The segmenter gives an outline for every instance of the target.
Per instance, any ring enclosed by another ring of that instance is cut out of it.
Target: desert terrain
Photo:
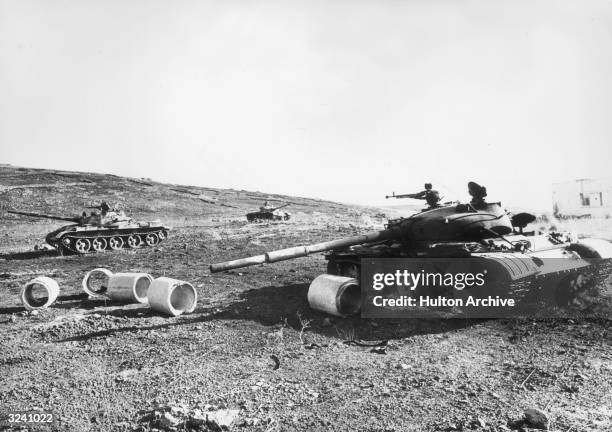
[[[159,220],[173,228],[168,239],[156,247],[81,256],[61,256],[43,247],[45,234],[61,226],[63,222],[4,214],[0,222],[0,414],[17,411],[51,412],[55,417],[53,424],[24,427],[34,430],[91,431],[215,430],[214,424],[199,421],[204,413],[224,410],[232,416],[231,431],[506,431],[527,428],[521,422],[525,409],[536,408],[547,412],[550,431],[612,431],[612,336],[609,319],[539,320],[367,320],[356,317],[343,319],[312,312],[305,298],[310,281],[326,270],[322,255],[210,275],[209,264],[275,249],[383,229],[388,210],[258,192],[163,184],[147,179],[133,179],[109,175],[28,169],[0,165],[0,203],[4,208],[68,216],[80,215],[84,207],[105,201],[117,204],[137,220]],[[198,289],[198,303],[195,312],[172,318],[150,310],[146,305],[123,305],[86,297],[80,288],[84,274],[97,266],[117,272],[142,272],[189,281]],[[25,311],[17,295],[25,282],[41,275],[53,277],[61,286],[60,299],[48,309],[35,313]],[[248,224],[244,216],[264,202],[289,203],[290,221]],[[567,221],[571,228],[585,235],[598,235],[612,240],[610,221]],[[3,422],[0,429],[21,430]]]

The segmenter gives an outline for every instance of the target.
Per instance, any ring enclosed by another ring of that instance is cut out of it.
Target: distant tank
[[[291,204],[286,204],[276,207],[271,207],[266,204],[264,206],[260,207],[260,211],[248,213],[246,216],[248,222],[257,222],[270,220],[274,221],[289,220],[291,216],[291,214],[287,212],[279,210],[290,205]]]
[[[358,282],[361,272],[361,260],[369,258],[474,258],[485,270],[494,272],[495,280],[515,282],[537,277],[552,280],[560,303],[570,303],[573,295],[587,286],[587,275],[596,264],[596,258],[612,259],[612,243],[597,239],[582,239],[578,241],[577,236],[566,232],[526,233],[522,230],[536,218],[528,213],[512,215],[498,203],[484,203],[476,207],[471,204],[446,203],[446,205],[424,210],[409,217],[389,220],[384,230],[305,246],[301,246],[268,252],[261,255],[210,265],[211,273],[266,263],[271,263],[306,256],[313,253],[326,252],[327,273],[316,278],[310,285],[308,297],[313,308],[338,315],[349,315],[359,312],[359,289]],[[337,294],[327,297],[331,303],[322,308],[311,301],[311,297],[316,300],[321,292]],[[353,292],[352,297],[342,300],[344,293]],[[556,260],[541,260],[544,258],[560,258]]]
[[[80,254],[138,248],[155,246],[168,237],[169,228],[156,221],[146,222],[136,221],[125,215],[122,211],[112,210],[104,203],[99,207],[89,207],[103,209],[101,214],[93,213],[88,216],[84,212],[82,216],[72,217],[64,217],[37,213],[8,210],[7,213],[39,218],[67,221],[74,223],[62,227],[48,234],[45,239],[47,243],[57,249],[61,254]]]

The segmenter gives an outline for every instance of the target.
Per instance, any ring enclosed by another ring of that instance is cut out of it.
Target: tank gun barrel
[[[62,220],[72,222],[78,222],[79,218],[72,217],[72,218],[68,217],[64,217],[52,215],[40,214],[41,213],[26,212],[11,210],[7,210],[7,213],[33,217],[50,219],[57,220]]]
[[[287,203],[280,206],[276,207],[275,207],[271,210],[273,211],[278,210],[282,208],[286,207],[290,205],[290,203]]]
[[[389,240],[397,237],[401,235],[402,231],[399,227],[395,227],[362,235],[347,237],[314,244],[294,247],[272,251],[259,255],[210,265],[210,272],[214,273],[266,263],[272,263],[307,256],[311,254],[367,243]]]

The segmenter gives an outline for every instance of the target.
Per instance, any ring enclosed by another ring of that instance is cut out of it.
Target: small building
[[[599,217],[608,218],[612,216],[612,178],[604,178],[600,179],[582,179],[552,184],[553,211],[556,216],[561,217]]]

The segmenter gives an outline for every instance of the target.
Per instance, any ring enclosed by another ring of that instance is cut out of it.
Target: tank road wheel
[[[114,236],[116,237],[112,237],[109,241],[110,248],[113,250],[119,250],[123,248],[124,242],[122,238],[120,237]]]
[[[97,252],[101,252],[105,250],[107,246],[107,242],[106,239],[102,238],[94,238],[92,242],[92,248]]]
[[[154,233],[148,233],[144,238],[145,243],[149,246],[151,247],[157,245],[159,242],[160,241],[158,236]]]
[[[157,235],[159,239],[160,242],[166,239],[168,235],[167,231],[163,230],[159,232],[158,231]]]
[[[91,246],[91,244],[89,240],[84,238],[80,238],[75,241],[75,249],[80,253],[86,253],[90,250]]]
[[[141,238],[137,235],[130,235],[127,240],[128,246],[131,248],[136,248],[140,246],[141,242]]]

